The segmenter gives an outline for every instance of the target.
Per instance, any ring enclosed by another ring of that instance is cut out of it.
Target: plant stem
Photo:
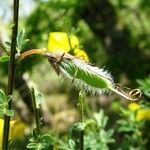
[[[39,54],[45,56],[47,52],[47,50],[43,49],[33,49],[29,50],[21,54],[20,55],[17,59],[17,61],[24,59],[24,58],[33,54]]]
[[[13,91],[14,80],[15,72],[15,58],[16,46],[16,42],[18,27],[18,23],[19,7],[19,0],[14,0],[13,7],[13,21],[12,34],[11,45],[11,49],[10,60],[8,68],[8,95],[12,95]],[[3,136],[3,150],[7,150],[8,148],[9,132],[10,121],[10,117],[6,115],[4,115],[4,119]],[[9,109],[11,109],[12,99],[9,102]]]
[[[35,92],[34,88],[32,87],[30,91],[31,92],[32,104],[35,118],[36,126],[37,135],[39,135],[41,132],[41,127],[40,114],[40,108],[36,106]]]
[[[68,32],[67,35],[68,41],[70,48],[70,54],[74,55],[72,54],[74,54],[74,50],[72,46],[70,36]]]
[[[83,118],[84,106],[84,93],[81,91],[80,90],[79,97],[79,110],[80,118],[80,122],[83,122]],[[79,149],[79,150],[83,150],[84,148],[84,131],[81,131],[80,134]]]

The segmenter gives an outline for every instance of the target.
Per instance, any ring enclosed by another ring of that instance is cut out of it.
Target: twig
[[[80,118],[80,122],[83,123],[83,118],[84,104],[84,93],[81,91],[80,90],[79,97],[79,108]],[[79,144],[79,150],[83,150],[84,148],[84,131],[81,131],[80,133],[80,137],[79,141],[80,139]]]
[[[13,7],[13,21],[12,34],[11,45],[11,49],[10,60],[8,70],[9,70],[8,77],[8,95],[12,95],[13,91],[14,80],[15,72],[15,58],[16,46],[16,42],[18,27],[18,22],[19,6],[19,0],[14,0]],[[8,148],[9,132],[10,121],[10,117],[6,115],[4,115],[4,119],[3,136],[3,150],[7,150]],[[9,109],[11,109],[12,99],[9,102]]]
[[[36,126],[37,135],[40,135],[41,131],[41,127],[40,114],[40,106],[38,109],[36,105],[35,92],[34,88],[32,87],[30,91],[32,99],[32,104],[35,118]]]
[[[47,52],[47,50],[45,49],[33,49],[29,50],[21,54],[20,55],[17,59],[17,61],[24,59],[24,58],[33,54],[37,54],[45,56]]]

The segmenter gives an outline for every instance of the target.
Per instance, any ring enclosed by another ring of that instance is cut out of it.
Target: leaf
[[[134,132],[134,129],[128,126],[123,126],[119,127],[118,133],[119,132]]]
[[[10,96],[7,96],[6,101],[7,99],[7,103],[10,103],[8,102],[12,99],[12,95],[8,95]]]
[[[95,124],[95,121],[93,119],[89,119],[85,121],[86,126],[88,126],[92,124]]]
[[[6,97],[4,92],[0,89],[0,104],[4,103],[6,101]]]
[[[11,42],[7,41],[5,41],[4,44],[5,49],[8,51],[10,51],[11,47]]]
[[[10,56],[5,55],[0,57],[0,62],[6,62],[10,60]]]
[[[38,109],[40,105],[44,99],[43,94],[42,93],[38,93],[35,97],[36,101],[36,106]]]
[[[5,113],[6,115],[11,117],[14,116],[14,111],[13,110],[9,110],[7,109]]]
[[[71,149],[75,149],[75,145],[76,146],[74,141],[70,139],[69,141],[69,145]]]
[[[28,149],[35,149],[37,145],[36,143],[30,143],[25,147]]]
[[[0,117],[1,117],[5,114],[2,108],[0,110]]]
[[[82,131],[84,131],[86,126],[85,123],[79,122],[77,124],[76,122],[73,126],[73,130],[74,129],[79,132]]]
[[[25,29],[24,29],[20,31],[17,36],[17,49],[16,49],[18,53],[19,55],[20,53],[27,44],[29,41],[29,39],[25,39]]]
[[[29,44],[29,39],[25,39],[21,46],[21,51],[27,44],[28,42]]]
[[[95,113],[94,116],[97,122],[98,127],[100,128],[104,128],[106,126],[108,119],[108,117],[104,115],[104,111],[102,110],[100,110],[99,113]]]
[[[43,142],[49,145],[53,144],[52,143],[52,139],[51,135],[47,134],[44,134],[44,136],[43,134],[41,138],[42,142]]]
[[[17,38],[17,44],[18,50],[20,50],[20,51],[19,51],[16,52],[20,53],[21,50],[22,44],[24,39],[25,33],[25,29],[23,29],[18,33]]]
[[[144,94],[148,97],[150,97],[150,89],[146,89],[144,92]]]

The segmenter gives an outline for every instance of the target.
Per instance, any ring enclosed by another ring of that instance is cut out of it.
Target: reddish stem
[[[46,50],[40,49],[31,49],[33,50],[29,50],[21,54],[20,55],[17,59],[17,60],[21,60],[30,55],[35,54],[39,54],[45,56],[46,52]]]

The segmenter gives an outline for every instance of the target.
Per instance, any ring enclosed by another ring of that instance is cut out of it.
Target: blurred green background
[[[149,106],[150,90],[150,18],[150,1],[146,0],[74,0],[25,0],[27,1],[20,0],[19,32],[24,27],[26,31],[26,36],[30,41],[29,45],[23,51],[34,48],[47,48],[49,32],[60,31],[74,34],[79,38],[80,42],[90,59],[90,63],[99,67],[103,67],[111,73],[116,83],[118,83],[131,88],[136,88],[140,87],[143,91],[143,97],[141,103]],[[27,123],[30,123],[32,118],[29,114],[32,114],[32,110],[29,92],[29,88],[31,84],[34,84],[38,90],[44,94],[45,101],[43,102],[42,107],[44,122],[51,128],[52,132],[59,132],[56,134],[63,134],[67,132],[68,128],[74,121],[78,120],[77,106],[78,96],[78,89],[72,87],[71,84],[65,82],[59,77],[55,73],[49,63],[38,56],[31,56],[24,60],[17,68],[17,73],[15,81],[15,98],[13,107],[19,115],[21,119]],[[91,96],[90,94],[87,94],[87,102],[92,112],[97,112],[103,107],[105,112],[109,117],[110,121],[108,127],[114,128],[120,113],[113,109],[118,105],[128,108],[126,107],[129,102],[114,95]],[[11,30],[10,26],[12,21],[12,2],[9,0],[0,1],[0,56],[6,53],[3,46],[4,41],[9,40],[11,36]],[[6,91],[7,79],[7,63],[0,63],[0,88]],[[122,140],[123,134],[119,135],[115,134],[120,144],[121,143],[118,138],[120,136]],[[113,146],[115,150],[117,146]]]

